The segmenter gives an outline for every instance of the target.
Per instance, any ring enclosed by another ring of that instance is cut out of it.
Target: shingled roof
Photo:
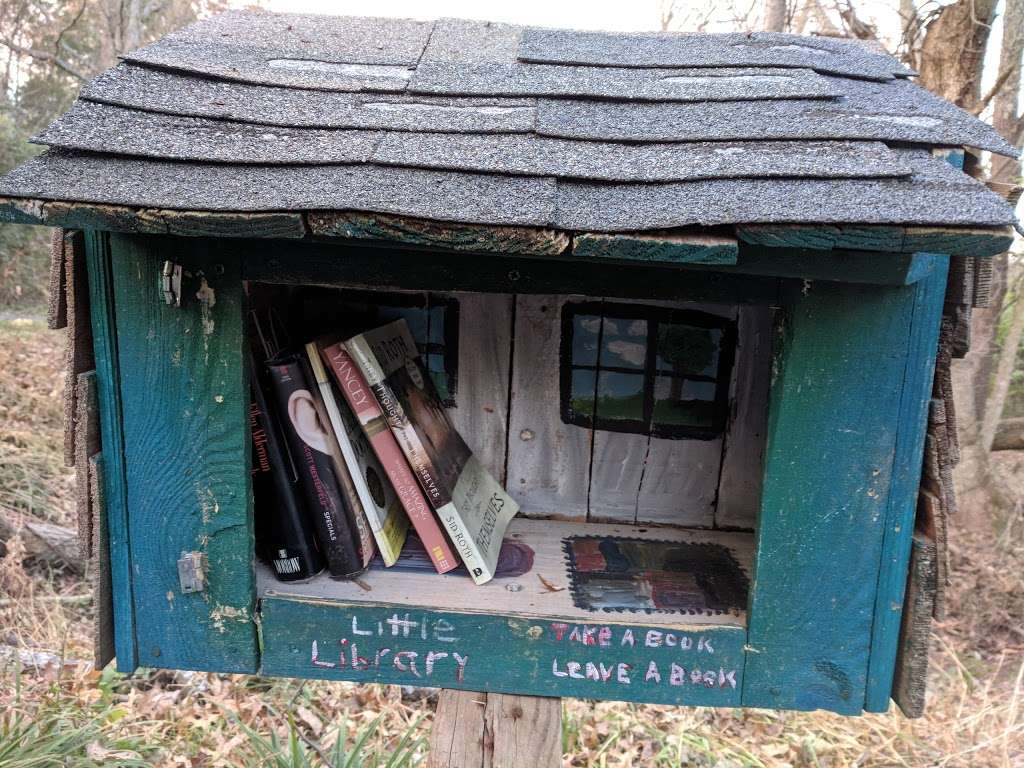
[[[199,211],[360,211],[475,224],[539,226],[569,231],[605,232],[748,223],[818,223],[1004,226],[1014,221],[1011,209],[1001,198],[930,152],[931,148],[968,146],[1014,156],[1015,150],[987,125],[910,82],[911,72],[896,60],[855,41],[776,34],[615,34],[527,28],[497,23],[330,17],[239,11],[208,18],[137,51],[87,85],[72,109],[33,140],[51,148],[0,180],[0,195],[13,198]]]

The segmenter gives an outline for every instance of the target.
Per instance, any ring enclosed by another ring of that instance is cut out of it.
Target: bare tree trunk
[[[1010,325],[1002,345],[991,393],[986,404],[980,436],[980,449],[986,452],[990,450],[1003,412],[1022,339],[1024,335],[1024,302],[1018,289],[1013,305]]]
[[[765,13],[764,30],[771,32],[782,32],[786,30],[788,5],[787,0],[765,0]]]
[[[1024,0],[1006,0],[1003,21],[1003,29],[998,77],[1002,85],[993,100],[993,127],[1012,143],[1019,145],[1023,138],[1024,120],[1019,114],[1019,95],[1021,87],[1021,68],[1024,55]],[[1012,158],[994,155],[992,162],[992,181],[997,184],[996,190],[1005,195],[1016,185],[1020,183],[1021,162]]]
[[[981,79],[984,56],[995,11],[997,0],[960,0],[956,3],[943,7],[928,26],[922,47],[920,73],[920,83],[933,92],[971,112],[981,99]]]
[[[994,262],[993,293],[990,307],[976,309],[972,324],[972,349],[964,360],[953,362],[955,403],[961,435],[962,459],[954,475],[962,511],[973,518],[972,524],[981,525],[984,518],[980,515],[995,503],[987,452],[980,449],[980,430],[988,381],[993,359],[995,333],[1005,288],[1006,260],[1004,256]],[[985,53],[997,0],[958,0],[939,9],[925,28],[919,56],[920,83],[931,91],[970,111],[974,110],[981,100],[981,82]],[[964,170],[978,170],[973,163]]]

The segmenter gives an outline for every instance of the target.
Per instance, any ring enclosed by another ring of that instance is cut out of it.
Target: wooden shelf
[[[750,580],[754,541],[753,534],[660,527],[575,523],[521,518],[514,519],[505,538],[516,546],[516,575],[500,576],[483,586],[475,586],[465,573],[442,575],[399,564],[392,568],[373,567],[355,581],[333,580],[323,574],[305,583],[280,583],[265,565],[258,565],[258,588],[260,596],[396,606],[437,611],[476,612],[531,618],[550,617],[578,623],[639,623],[650,626],[685,630],[703,626],[746,627],[746,591]]]

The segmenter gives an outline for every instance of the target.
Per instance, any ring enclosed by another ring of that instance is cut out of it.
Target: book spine
[[[361,369],[355,362],[343,343],[325,346],[324,353],[345,399],[355,414],[409,518],[426,549],[436,570],[440,573],[445,573],[458,566],[458,560],[453,552],[390,427],[388,422]]]
[[[309,579],[323,570],[325,564],[317,548],[315,534],[308,520],[290,458],[283,443],[274,413],[268,404],[255,363],[250,359],[252,374],[252,401],[250,407],[250,424],[253,453],[252,477],[257,546],[262,556],[272,567],[278,579],[285,582]]]
[[[494,572],[488,565],[476,541],[469,531],[455,504],[450,502],[437,511],[438,516],[445,528],[451,540],[474,582],[479,585],[490,581],[494,576]]]
[[[307,355],[321,394],[329,422],[343,459],[361,510],[361,534],[365,529],[365,538],[370,540],[364,542],[364,565],[372,558],[374,539],[387,566],[397,561],[398,553],[385,535],[385,523],[370,492],[354,447],[349,436],[341,411],[346,405],[338,403],[325,367],[321,359],[318,346],[314,341],[306,344]],[[366,555],[367,550],[371,555],[370,559]]]
[[[443,495],[436,480],[433,467],[428,454],[399,400],[387,382],[385,374],[368,343],[362,337],[358,336],[344,342],[344,346],[362,373],[370,389],[377,401],[399,445],[433,508],[437,510],[451,500]]]
[[[281,424],[293,457],[312,521],[315,527],[331,576],[337,578],[351,577],[364,570],[353,532],[349,524],[345,502],[334,471],[327,441],[327,435],[320,424],[311,387],[301,365],[301,356],[290,355],[267,363],[268,372],[282,417]]]
[[[368,566],[376,551],[373,529],[368,516],[373,513],[373,504],[368,492],[364,495],[360,489],[359,483],[363,478],[343,425],[336,400],[315,343],[308,343],[305,348],[307,359],[303,360],[303,367],[310,379],[316,382],[319,395],[317,409],[322,424],[327,432],[336,474],[341,489],[348,503],[347,507],[351,514],[350,520],[359,536],[360,552],[364,568]],[[362,484],[365,490],[365,480]]]

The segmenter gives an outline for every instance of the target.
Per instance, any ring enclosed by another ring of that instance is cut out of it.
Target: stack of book
[[[282,581],[309,579],[326,568],[332,578],[353,578],[371,565],[377,552],[385,567],[426,557],[438,574],[464,566],[475,582],[481,585],[494,577],[504,533],[519,507],[476,458],[451,423],[403,319],[349,338],[323,337],[291,350],[277,347],[274,316],[253,316],[251,433],[253,445],[253,476],[258,551]],[[410,522],[416,537],[409,536]]]

